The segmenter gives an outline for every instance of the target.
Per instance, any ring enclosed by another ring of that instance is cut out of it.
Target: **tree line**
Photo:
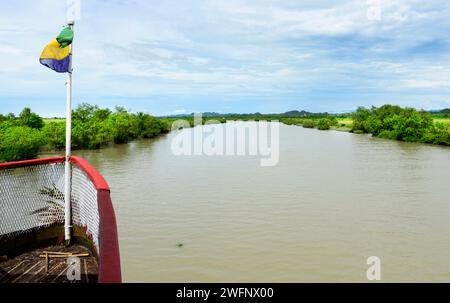
[[[152,138],[170,131],[170,124],[165,120],[156,118],[150,115],[141,112],[137,113],[132,113],[119,106],[113,111],[88,104],[82,104],[73,111],[72,118],[72,149],[98,149],[111,143],[122,144],[138,138]],[[16,161],[36,158],[41,151],[56,151],[63,150],[65,146],[65,120],[54,120],[47,123],[38,115],[32,112],[29,108],[25,108],[17,117],[13,114],[0,115],[0,162]]]
[[[450,130],[448,126],[442,123],[435,123],[430,113],[425,111],[418,111],[412,108],[404,108],[394,105],[385,105],[378,108],[374,107],[368,109],[360,106],[353,115],[353,132],[369,133],[376,137],[399,140],[409,142],[418,142],[445,145],[450,145]]]
[[[394,105],[383,105],[385,106],[368,108],[360,107],[353,114],[341,115],[300,113],[302,117],[285,116],[278,114],[267,115],[259,114],[249,114],[209,115],[202,121],[213,120],[224,124],[228,120],[276,120],[289,125],[301,125],[306,128],[317,128],[321,130],[335,129],[339,127],[347,127],[345,123],[341,125],[338,118],[351,118],[353,122],[351,127],[346,130],[356,133],[368,133],[378,137],[409,142],[420,142],[450,146],[450,130],[448,125],[434,122],[431,113],[410,108],[404,108]],[[72,114],[72,149],[98,149],[111,143],[122,144],[138,138],[152,138],[169,132],[172,122],[180,118],[188,120],[192,127],[194,123],[193,116],[157,118],[141,112],[133,113],[121,107],[116,107],[114,111],[85,103],[77,107]],[[13,113],[6,116],[0,114],[0,162],[16,161],[36,158],[40,152],[64,150],[65,144],[65,121],[55,119],[46,121],[26,107],[17,117]],[[450,111],[447,109],[437,114],[442,118],[448,117]]]
[[[331,116],[326,116],[318,118],[319,117],[313,117],[309,116],[304,118],[283,118],[283,117],[278,120],[283,123],[289,125],[297,125],[302,126],[305,128],[316,128],[320,130],[329,130],[333,127],[337,127],[339,123],[336,117],[329,115]]]

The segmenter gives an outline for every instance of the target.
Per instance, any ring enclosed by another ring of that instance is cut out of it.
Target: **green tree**
[[[42,129],[44,125],[44,122],[42,118],[36,114],[32,112],[30,108],[24,108],[20,114],[19,117],[19,124],[22,126],[27,126],[31,128],[38,129]]]
[[[144,113],[138,113],[135,117],[137,121],[139,135],[144,138],[152,138],[158,135],[163,133],[167,133],[169,130],[168,124],[161,120]]]
[[[97,106],[95,106],[85,103],[83,103],[74,110],[72,116],[73,121],[72,128],[72,149],[98,149],[112,141],[112,129],[110,129],[106,121],[112,112],[108,109],[101,109]]]
[[[334,116],[328,116],[327,118],[329,122],[330,126],[337,126],[339,124],[337,118]]]
[[[367,109],[364,107],[358,107],[357,111],[352,115],[353,124],[353,128],[352,131],[358,131],[367,132],[366,128],[365,127],[365,122],[371,114],[371,111]]]
[[[330,124],[330,120],[326,118],[323,118],[318,120],[317,126],[319,130],[329,130],[331,126]]]
[[[426,143],[445,145],[450,146],[450,131],[446,125],[441,123],[437,123],[427,130],[423,135],[420,141]]]
[[[303,122],[303,124],[302,124],[304,128],[314,128],[316,125],[315,121],[311,119],[304,119]]]
[[[47,149],[52,150],[63,150],[65,147],[65,123],[61,122],[51,122],[47,124],[46,124],[42,130],[43,135],[44,135],[47,141]]]
[[[41,147],[46,144],[45,139],[39,130],[23,126],[15,126],[0,130],[0,162],[6,162],[24,160],[36,158]]]
[[[403,108],[393,105],[384,105],[378,109],[374,107],[370,110],[360,107],[353,116],[354,125],[353,130],[372,134],[372,135],[384,138],[393,139],[410,142],[423,142],[437,144],[448,145],[450,130],[443,125],[434,125],[430,113],[423,111],[418,111],[412,108]]]
[[[114,143],[119,144],[126,143],[133,139],[137,138],[139,135],[139,125],[137,119],[132,115],[128,113],[125,109],[118,107],[114,113],[109,116],[107,121],[109,130],[111,130]]]
[[[72,111],[72,120],[77,121],[86,122],[90,120],[94,117],[94,114],[98,107],[87,103],[81,103],[76,109]]]

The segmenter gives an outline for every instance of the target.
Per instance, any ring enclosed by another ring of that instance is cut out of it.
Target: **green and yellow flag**
[[[70,46],[73,40],[74,35],[73,31],[70,26],[65,27],[57,38],[53,39],[44,49],[40,57],[40,63],[57,72],[62,73],[69,72],[70,62]]]

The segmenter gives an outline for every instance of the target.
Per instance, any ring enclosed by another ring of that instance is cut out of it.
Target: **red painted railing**
[[[99,283],[121,283],[121,271],[117,227],[114,209],[110,197],[110,189],[106,181],[101,174],[96,171],[86,160],[78,157],[71,157],[71,163],[83,171],[91,181],[97,191],[97,201],[99,221],[98,232],[99,232],[98,239],[99,274],[98,279]],[[51,157],[53,158],[38,159],[25,161],[5,163],[0,163],[0,170],[13,169],[23,167],[60,163],[65,161],[65,157]]]

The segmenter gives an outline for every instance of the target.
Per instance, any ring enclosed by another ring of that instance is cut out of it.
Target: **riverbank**
[[[132,113],[120,107],[116,107],[114,111],[83,103],[72,112],[72,150],[89,149],[99,149],[112,143],[121,144],[140,138],[152,138],[170,132],[170,125],[167,121],[159,119],[144,113]],[[57,119],[45,120],[33,112],[29,108],[25,108],[18,117],[12,114],[5,116],[0,115],[0,162],[7,162],[24,160],[36,158],[41,153],[46,153],[65,150],[65,137],[66,127],[64,119]]]
[[[403,108],[391,105],[385,105],[379,108],[366,109],[361,107],[353,114],[334,115],[325,113],[290,112],[283,114],[239,114],[215,115],[205,114],[202,123],[225,123],[230,120],[255,121],[267,121],[276,120],[287,125],[295,125],[307,128],[316,128],[323,131],[330,130],[358,133],[368,133],[378,137],[408,142],[417,142],[450,146],[450,117],[447,110],[434,114],[409,108]],[[190,126],[194,126],[194,119],[193,115],[174,117],[155,117],[142,113],[132,113],[118,106],[114,111],[87,104],[82,104],[73,111],[72,118],[72,150],[89,149],[98,149],[113,144],[122,144],[140,138],[153,138],[170,132],[173,122],[180,119],[188,121]],[[12,113],[7,116],[0,115],[0,162],[6,162],[24,160],[35,158],[41,153],[50,153],[64,150],[65,144],[65,119],[43,119],[26,107],[17,118]]]
[[[450,118],[447,112],[433,115],[428,112],[420,111],[410,108],[403,108],[393,105],[385,105],[379,108],[375,108],[367,109],[361,106],[353,115],[346,117],[338,117],[330,116],[319,118],[283,118],[279,121],[288,125],[294,125],[301,126],[305,128],[316,128],[320,130],[333,130],[357,133],[364,133],[373,135],[375,137],[407,142],[415,142],[439,145],[450,146]]]

